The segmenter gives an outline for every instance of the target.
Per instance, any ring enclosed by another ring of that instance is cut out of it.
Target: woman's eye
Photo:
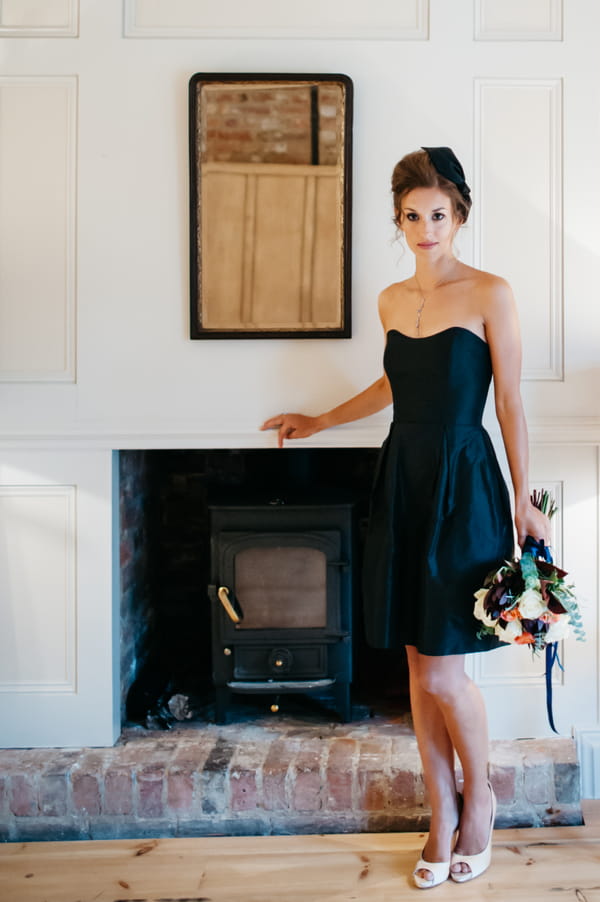
[[[440,212],[436,212],[438,213],[434,213],[432,218],[436,221],[439,221],[444,219],[446,215]]]
[[[406,214],[407,219],[412,222],[417,221],[418,217],[418,214],[411,212]]]

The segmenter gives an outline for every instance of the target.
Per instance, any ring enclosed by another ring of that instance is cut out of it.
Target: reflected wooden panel
[[[344,76],[252,76],[250,82],[239,76],[195,76],[191,82],[191,170],[192,174],[191,285],[191,337],[350,337],[349,181],[351,82]]]
[[[279,165],[210,163],[202,166],[203,199],[201,213],[203,244],[202,284],[204,300],[202,313],[204,328],[219,329],[319,329],[342,328],[343,311],[339,301],[339,287],[342,281],[341,222],[335,211],[340,207],[339,167],[327,166],[318,167]]]

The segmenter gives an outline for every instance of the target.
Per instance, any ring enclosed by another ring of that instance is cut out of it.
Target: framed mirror
[[[346,338],[351,336],[350,265],[352,82],[346,75],[197,74],[190,79],[190,180],[191,338]]]

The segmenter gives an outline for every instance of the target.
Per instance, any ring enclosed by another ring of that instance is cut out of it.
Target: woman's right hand
[[[283,443],[285,439],[291,439],[306,438],[321,430],[323,428],[320,424],[320,418],[291,413],[283,413],[266,420],[260,427],[261,430],[278,429],[278,447],[283,447]]]

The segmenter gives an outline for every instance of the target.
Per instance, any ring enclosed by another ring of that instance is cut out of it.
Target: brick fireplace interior
[[[249,496],[266,504],[296,502],[310,496],[324,501],[341,499],[352,504],[355,515],[353,670],[353,701],[358,712],[377,712],[391,706],[398,712],[408,708],[405,658],[395,653],[369,650],[362,635],[362,605],[360,571],[370,492],[378,448],[326,449],[293,449],[169,451],[121,451],[120,456],[121,581],[121,698],[123,723],[145,723],[156,728],[173,717],[167,703],[175,696],[190,700],[186,714],[190,719],[214,721],[214,694],[212,679],[210,606],[207,589],[210,582],[209,504],[225,499],[238,503]],[[322,710],[323,717],[331,717],[326,693],[323,698],[284,695],[279,698],[280,711]],[[268,711],[271,698],[238,697],[231,713],[233,718],[246,718]]]

